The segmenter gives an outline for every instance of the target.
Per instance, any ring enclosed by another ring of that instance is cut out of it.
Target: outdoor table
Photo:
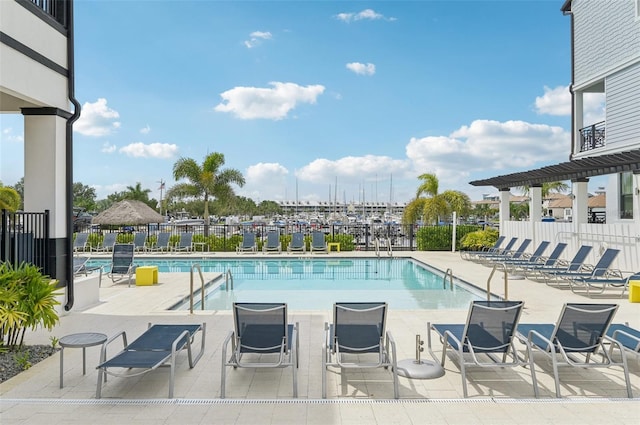
[[[59,344],[61,348],[60,353],[60,388],[63,388],[63,378],[64,348],[83,348],[83,375],[86,375],[86,348],[89,347],[103,344],[107,339],[107,335],[100,333],[77,333],[62,337],[59,341]]]

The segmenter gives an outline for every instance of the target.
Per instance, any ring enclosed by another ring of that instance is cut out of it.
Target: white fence
[[[532,252],[542,240],[550,241],[551,245],[545,254],[549,254],[557,242],[562,242],[568,245],[563,254],[562,259],[571,260],[581,245],[589,245],[594,247],[585,263],[595,264],[606,247],[620,249],[620,253],[611,267],[627,272],[640,272],[640,237],[635,224],[581,224],[577,232],[573,223],[555,222],[541,222],[533,223],[526,221],[508,221],[502,223],[500,233],[505,236],[507,240],[513,237],[518,237],[520,241],[526,238],[533,239],[527,252]],[[515,249],[520,244],[516,242]]]

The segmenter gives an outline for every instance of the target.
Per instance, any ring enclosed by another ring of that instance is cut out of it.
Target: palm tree
[[[135,186],[127,186],[126,190],[123,194],[124,199],[129,199],[141,201],[146,203],[149,199],[149,193],[151,193],[151,189],[142,189],[141,183],[137,182]]]
[[[442,193],[438,193],[439,185],[439,181],[435,174],[427,173],[417,176],[422,182],[416,191],[416,198],[406,206],[403,217],[403,223],[406,224],[414,223],[420,219],[427,223],[438,223],[441,217],[447,216],[455,211],[461,216],[468,214],[471,208],[471,202],[468,196],[460,191],[448,190]]]
[[[204,209],[205,231],[207,231],[209,222],[209,198],[213,197],[219,200],[228,200],[235,196],[231,184],[234,183],[241,187],[245,184],[245,180],[241,172],[235,169],[221,169],[225,162],[223,153],[214,152],[206,156],[201,166],[194,160],[190,158],[181,158],[173,165],[173,175],[176,181],[185,178],[190,182],[186,183],[179,183],[171,188],[167,194],[168,198],[180,195],[184,196],[203,197],[204,203]]]
[[[554,182],[546,182],[542,184],[541,189],[542,199],[546,198],[550,193],[563,193],[570,189],[569,185],[564,182],[560,181]],[[530,191],[530,186],[522,186],[520,189],[522,190],[524,195],[527,196]]]

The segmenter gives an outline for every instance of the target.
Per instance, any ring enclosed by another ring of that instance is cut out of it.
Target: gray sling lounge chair
[[[256,241],[255,234],[250,232],[245,232],[243,235],[242,241],[240,245],[238,245],[236,249],[237,253],[257,253],[257,246]]]
[[[126,276],[128,280],[128,286],[131,286],[131,276],[135,273],[136,267],[133,263],[134,259],[134,244],[115,244],[113,248],[112,261],[110,270],[108,275],[114,283],[122,279]]]
[[[618,344],[612,343],[610,349],[610,355],[615,347],[619,348],[622,356],[627,352],[636,356],[640,356],[640,331],[631,327],[627,324],[615,323],[617,324],[611,324],[607,330],[606,335],[606,339],[610,342],[614,341]]]
[[[75,237],[73,247],[73,251],[76,252],[82,251],[86,251],[89,234],[90,233],[82,232],[78,232]]]
[[[327,244],[325,240],[325,234],[320,231],[312,231],[312,236],[310,248],[311,253],[317,252],[324,253],[328,253],[328,249]]]
[[[558,370],[559,366],[569,366],[587,369],[592,368],[606,368],[614,366],[619,366],[623,369],[628,397],[633,398],[626,356],[622,356],[622,362],[615,362],[603,345],[605,334],[618,308],[617,304],[590,304],[568,303],[564,305],[557,323],[518,324],[516,337],[527,346],[526,358],[530,364],[535,396],[538,397],[539,391],[535,371],[534,352],[544,353],[551,362],[554,376],[556,397],[560,397],[560,378]]]
[[[267,233],[267,239],[263,246],[263,253],[281,253],[282,249],[280,239],[280,233],[276,230],[272,230]]]
[[[502,243],[505,239],[505,236],[499,236],[496,241],[494,245],[491,247],[481,249],[483,250],[469,251],[460,251],[461,258],[465,260],[469,260],[476,254],[484,252],[493,252],[497,251]]]
[[[584,244],[576,253],[574,257],[569,262],[561,260],[556,261],[554,265],[548,266],[545,264],[541,266],[535,265],[531,265],[524,269],[526,278],[534,280],[545,280],[547,272],[548,273],[571,271],[578,271],[584,264],[586,258],[592,249],[592,247]]]
[[[487,258],[492,256],[494,257],[500,255],[504,255],[510,252],[513,247],[517,241],[518,237],[512,237],[508,243],[506,244],[504,248],[488,249],[490,250],[476,252],[472,255],[469,255],[469,260],[476,262],[482,262]]]
[[[117,237],[117,233],[106,233],[103,237],[102,243],[96,247],[92,247],[92,251],[101,252],[109,252],[113,250],[113,246],[115,245]]]
[[[170,243],[171,233],[167,232],[159,232],[155,244],[149,247],[147,251],[156,252],[168,252],[171,250]]]
[[[229,332],[223,343],[222,352],[222,364],[220,397],[225,399],[226,379],[226,367],[241,368],[275,368],[292,367],[293,381],[293,397],[297,397],[298,339],[298,322],[294,325],[288,324],[287,313],[287,307],[285,303],[234,303],[234,331]],[[227,352],[229,343],[231,343],[231,355],[227,360]]]
[[[333,315],[333,324],[325,323],[325,336],[323,344],[322,363],[322,397],[326,398],[326,376],[328,367],[339,367],[344,374],[344,369],[391,368],[393,379],[394,398],[399,399],[398,370],[396,356],[396,344],[390,332],[386,331],[386,323],[387,303],[381,302],[348,302],[334,304]]]
[[[570,270],[548,271],[543,273],[546,283],[553,286],[561,286],[563,281],[565,285],[572,285],[571,281],[584,278],[601,278],[610,275],[612,271],[610,267],[621,250],[609,248],[608,247],[594,266],[588,265],[583,265],[576,270]],[[621,277],[621,272],[617,272],[616,277]]]
[[[435,331],[438,335],[443,347],[441,364],[444,368],[448,348],[456,355],[460,367],[463,386],[464,398],[468,397],[466,373],[466,367],[495,367],[499,368],[521,366],[521,362],[514,345],[515,330],[524,305],[522,301],[473,301],[470,306],[467,321],[463,324],[434,324],[428,323],[428,348],[433,358],[438,360],[432,348],[431,330]]]
[[[147,247],[146,245],[147,233],[145,232],[137,232],[139,233],[135,233],[133,242],[135,251],[146,251]]]
[[[120,332],[109,339],[102,347],[100,360],[96,394],[96,398],[101,398],[102,385],[106,380],[106,373],[118,377],[131,377],[140,375],[156,369],[161,366],[170,366],[169,385],[169,398],[173,398],[175,377],[176,357],[181,350],[186,348],[188,356],[189,367],[193,369],[203,354],[205,346],[205,336],[206,323],[201,324],[149,324],[149,328],[135,340],[128,345],[126,332]],[[122,335],[124,349],[108,360],[106,358],[108,345]],[[200,333],[201,343],[200,351],[194,356],[192,348],[197,333]],[[111,371],[114,369],[125,369],[126,371],[120,373]],[[136,368],[139,371],[131,371]]]
[[[173,249],[175,251],[186,251],[188,252],[193,250],[193,233],[189,232],[184,232],[180,234],[180,238],[178,243],[177,243]]]
[[[286,250],[290,253],[296,252],[300,252],[305,253],[306,251],[306,246],[303,233],[297,232],[292,234],[292,238]]]

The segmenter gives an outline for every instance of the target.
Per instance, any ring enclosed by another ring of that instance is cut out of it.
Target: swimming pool
[[[233,290],[227,290],[224,277],[215,280],[209,284],[205,291],[205,310],[230,310],[234,302],[287,302],[291,310],[330,310],[334,302],[363,301],[386,301],[393,310],[434,309],[467,309],[471,300],[486,299],[486,293],[473,285],[454,278],[452,288],[447,278],[445,285],[442,272],[418,261],[406,258],[334,259],[328,258],[288,259],[222,259],[218,260],[204,259],[158,259],[147,258],[134,260],[136,265],[157,265],[160,272],[189,272],[194,263],[198,263],[203,273],[217,272],[225,275],[229,270],[233,278]],[[189,308],[188,296],[172,310],[185,310]],[[110,263],[103,260],[90,260],[92,265],[104,265]],[[195,298],[195,308],[201,309],[199,292]]]

